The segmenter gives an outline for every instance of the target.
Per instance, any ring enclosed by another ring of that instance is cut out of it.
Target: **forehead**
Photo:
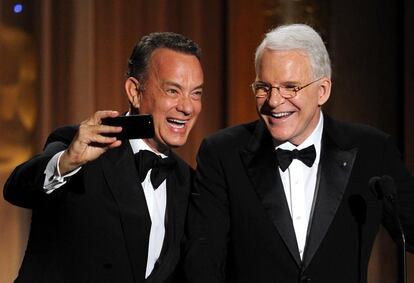
[[[174,76],[178,76],[186,74],[191,74],[195,76],[203,76],[203,73],[200,61],[196,56],[175,51],[170,49],[164,48],[159,48],[154,51],[151,55],[150,60],[148,66],[148,74],[154,73]]]
[[[276,50],[264,49],[260,58],[257,70],[257,76],[262,79],[271,81],[278,80],[298,80],[309,77],[312,72],[309,56],[304,52],[300,50]]]

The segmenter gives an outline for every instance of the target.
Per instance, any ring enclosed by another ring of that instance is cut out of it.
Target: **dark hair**
[[[136,45],[128,61],[128,66],[127,77],[135,77],[142,83],[144,82],[146,77],[148,64],[152,54],[156,49],[163,48],[171,49],[172,50],[183,53],[196,56],[200,61],[201,55],[201,50],[197,44],[183,35],[171,32],[156,32],[142,37],[140,41]]]

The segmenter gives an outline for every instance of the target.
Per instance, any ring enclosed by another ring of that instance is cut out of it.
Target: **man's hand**
[[[116,139],[115,137],[108,137],[104,134],[120,132],[123,128],[104,125],[101,122],[103,118],[120,116],[117,111],[98,111],[80,124],[78,131],[71,143],[61,156],[58,166],[61,175],[64,175],[88,162],[96,159],[110,148],[120,147],[121,141]]]

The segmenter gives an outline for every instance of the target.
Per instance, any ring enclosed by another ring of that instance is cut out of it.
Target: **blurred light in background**
[[[13,9],[14,13],[15,13],[17,14],[22,12],[23,10],[23,5],[19,3],[18,3],[14,5]]]

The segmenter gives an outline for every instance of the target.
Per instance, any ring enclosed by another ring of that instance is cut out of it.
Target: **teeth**
[[[188,121],[186,121],[175,119],[168,119],[169,122],[171,122],[179,124],[184,124]]]
[[[172,124],[171,126],[174,128],[184,128],[184,127],[183,123],[182,125]]]
[[[172,127],[177,128],[183,128],[187,122],[187,121],[175,119],[167,119],[167,120],[171,125]]]
[[[290,112],[282,112],[278,113],[272,113],[272,117],[277,118],[279,118],[287,116],[291,114]]]

